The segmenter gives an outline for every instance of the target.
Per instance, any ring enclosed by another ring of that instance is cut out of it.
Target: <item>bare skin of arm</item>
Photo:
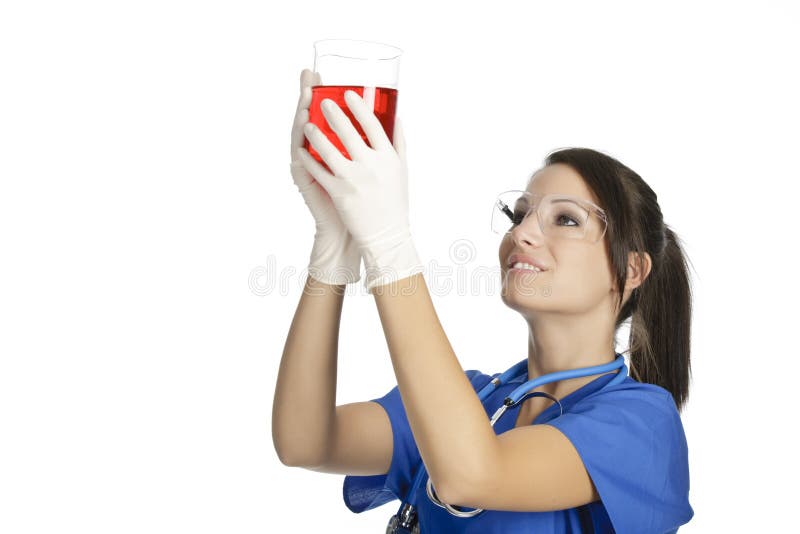
[[[539,425],[519,427],[497,436],[488,424],[486,413],[453,352],[435,312],[423,276],[417,275],[401,280],[393,290],[382,286],[373,291],[411,429],[439,497],[452,504],[509,511],[549,511],[579,506],[600,498],[572,443],[553,426]],[[337,345],[344,286],[331,286],[309,280],[291,326],[280,368],[273,409],[273,440],[280,459],[285,464],[321,472],[366,475],[387,473],[392,457],[392,430],[387,414],[378,403],[366,402],[335,406]]]
[[[598,499],[598,495],[580,457],[568,439],[556,428],[546,425],[536,425],[514,428],[497,437],[488,422],[485,411],[456,357],[435,311],[423,276],[418,274],[389,285],[374,287],[373,292],[409,422],[422,458],[439,497],[452,504],[490,509],[517,511],[549,511],[579,506]]]
[[[272,421],[273,443],[279,458],[283,464],[322,472],[366,475],[387,473],[392,458],[392,430],[387,414],[379,404],[372,402],[361,402],[336,406],[337,358],[339,329],[345,289],[344,285],[335,286],[322,283],[309,276],[307,280],[287,337],[279,369],[273,404]]]

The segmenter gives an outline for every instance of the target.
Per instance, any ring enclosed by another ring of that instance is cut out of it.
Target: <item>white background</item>
[[[795,373],[797,211],[800,17],[794,2],[588,2],[464,3],[290,2],[4,2],[0,8],[0,179],[0,532],[382,532],[398,502],[355,516],[341,502],[342,477],[286,467],[279,462],[270,439],[272,398],[283,345],[300,294],[313,236],[313,221],[289,176],[289,136],[302,67],[312,67],[314,40],[329,37],[369,38],[403,47],[399,108],[408,141],[412,232],[423,260],[453,269],[452,288],[433,294],[437,311],[464,368],[496,373],[526,356],[526,325],[493,291],[457,287],[456,271],[497,266],[497,243],[488,232],[489,208],[497,191],[521,187],[550,150],[584,145],[609,153],[638,172],[656,190],[667,223],[681,236],[694,267],[693,384],[683,419],[690,450],[692,520],[681,532],[769,531],[780,527],[796,507],[797,459]],[[379,397],[396,383],[373,299],[356,283],[346,299],[340,339],[338,404]],[[269,289],[264,278],[270,267],[289,282]],[[452,244],[468,248],[468,261],[453,258]]]

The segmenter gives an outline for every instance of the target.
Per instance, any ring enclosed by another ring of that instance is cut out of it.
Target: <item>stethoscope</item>
[[[616,376],[603,387],[609,387],[623,382],[628,377],[628,370],[622,355],[617,352],[615,360],[606,364],[550,373],[528,381],[517,387],[503,402],[490,419],[490,427],[494,425],[507,410],[514,407],[529,397],[538,396],[548,397],[559,405],[559,416],[563,414],[563,407],[560,401],[548,393],[529,391],[542,385],[557,381],[583,377],[619,370]],[[406,532],[420,533],[415,506],[412,502],[418,493],[423,478],[426,474],[424,463],[420,461],[420,466],[409,494],[409,501],[402,504],[398,512],[390,518],[386,533],[390,534]],[[481,402],[500,386],[527,373],[528,358],[526,358],[513,366],[499,376],[492,379],[478,394]],[[473,517],[484,511],[483,509],[461,510],[441,501],[436,494],[431,479],[428,478],[426,489],[428,498],[436,505],[445,509],[454,516],[466,518]]]

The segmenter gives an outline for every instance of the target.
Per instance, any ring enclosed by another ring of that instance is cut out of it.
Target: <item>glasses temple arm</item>
[[[514,218],[513,214],[506,204],[501,201],[502,200],[497,200],[497,206],[501,208],[501,209],[509,218],[513,222]]]

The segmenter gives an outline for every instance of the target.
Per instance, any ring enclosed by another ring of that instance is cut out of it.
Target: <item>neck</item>
[[[542,313],[528,318],[529,329],[528,350],[528,380],[555,372],[605,364],[615,360],[615,349],[613,324],[609,324],[606,313],[592,312],[582,315],[561,315]],[[549,393],[560,399],[600,376],[594,375],[564,380],[543,385],[534,390]]]

